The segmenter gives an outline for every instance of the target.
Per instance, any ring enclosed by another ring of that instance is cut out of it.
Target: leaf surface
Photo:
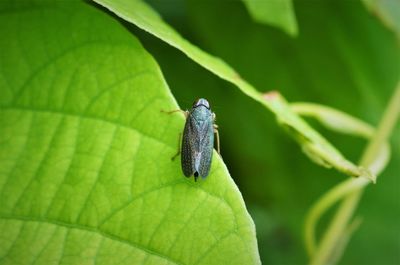
[[[35,1],[13,2],[3,1],[0,6],[1,35],[0,48],[4,52],[0,54],[0,182],[0,264],[260,264],[254,226],[246,210],[242,197],[219,156],[215,154],[210,175],[206,180],[195,183],[183,176],[178,159],[171,161],[177,147],[178,133],[183,129],[184,119],[182,115],[168,115],[159,111],[178,108],[155,61],[129,32],[104,13],[83,2],[39,2]]]

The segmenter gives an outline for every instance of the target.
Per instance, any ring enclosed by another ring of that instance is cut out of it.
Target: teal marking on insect
[[[218,127],[215,123],[215,114],[211,111],[209,103],[206,99],[200,98],[194,102],[190,111],[183,111],[186,117],[186,121],[183,133],[179,134],[179,143],[182,139],[180,149],[177,154],[171,159],[175,159],[181,153],[181,164],[182,170],[185,176],[188,177],[194,176],[196,182],[198,177],[206,178],[209,174],[211,166],[214,142],[214,133],[216,134],[217,150],[219,154],[220,152]],[[175,112],[180,110],[170,111],[169,113]]]

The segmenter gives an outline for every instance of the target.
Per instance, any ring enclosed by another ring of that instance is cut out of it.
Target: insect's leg
[[[181,148],[181,143],[182,133],[179,133],[178,138],[178,150],[176,154],[171,158],[172,162],[177,156],[179,156],[181,152],[180,146]]]
[[[218,154],[220,154],[220,141],[219,137],[218,126],[214,124],[214,133],[216,134],[217,150]]]
[[[187,118],[189,113],[186,109],[186,111],[179,109],[175,109],[177,110],[167,111],[161,110],[161,112],[163,112],[167,114],[171,114],[176,112],[180,112],[184,114],[185,116],[185,118]]]

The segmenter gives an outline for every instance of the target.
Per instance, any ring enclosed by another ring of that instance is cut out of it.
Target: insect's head
[[[210,108],[209,102],[205,99],[203,98],[199,98],[201,99],[197,99],[193,104],[192,107],[195,108],[200,107],[198,106],[203,106],[207,108],[207,109],[211,109]]]

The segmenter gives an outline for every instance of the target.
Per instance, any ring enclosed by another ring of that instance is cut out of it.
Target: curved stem
[[[317,120],[323,125],[329,129],[341,133],[355,135],[369,139],[375,135],[375,129],[370,125],[343,112],[330,107],[313,103],[299,102],[290,104],[291,109],[302,116],[306,116],[311,117]],[[315,231],[317,223],[323,214],[336,203],[348,194],[367,185],[370,182],[362,177],[357,179],[349,179],[341,183],[322,196],[311,208],[306,216],[304,234],[305,244],[308,255],[312,257],[316,250],[316,240]],[[390,154],[390,150],[389,145],[385,143],[378,157],[370,168],[373,175],[378,175],[384,168],[389,160]],[[343,245],[347,242],[343,240]]]
[[[354,180],[349,179],[339,184],[329,191],[321,198],[313,206],[309,212],[305,221],[305,243],[307,252],[310,257],[312,257],[316,250],[315,229],[318,221],[323,214],[339,200],[348,194],[367,185],[370,182],[364,178],[358,178]]]
[[[333,255],[338,243],[343,236],[345,231],[362,195],[363,189],[358,189],[352,193],[348,194],[341,203],[322,239],[320,244],[312,258],[311,264],[327,264]],[[376,159],[380,151],[389,137],[395,125],[400,113],[400,82],[399,82],[396,89],[386,110],[375,134],[371,141],[370,141],[361,158],[360,165],[365,167],[370,168]]]

